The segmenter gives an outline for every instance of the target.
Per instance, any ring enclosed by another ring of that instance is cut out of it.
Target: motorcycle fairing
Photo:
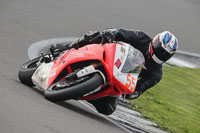
[[[80,48],[77,50],[73,49],[69,51],[63,52],[63,54],[56,60],[52,62],[48,63],[42,63],[35,72],[32,77],[33,82],[42,89],[45,90],[52,84],[58,75],[62,72],[64,68],[69,68],[70,64],[71,64],[82,61],[89,60],[100,60],[102,63],[103,57],[103,53],[104,49],[100,45],[96,44],[88,46],[87,46]]]
[[[114,69],[113,73],[115,81],[114,79],[114,81],[119,85],[115,88],[117,88],[119,87],[124,90],[124,92],[128,93],[132,93],[134,92],[137,81],[137,78],[139,74],[137,73],[130,73],[132,72],[126,73],[122,72],[122,70],[124,66],[127,59],[129,53],[131,49],[130,50],[130,45],[125,43],[122,43],[122,45],[117,44],[116,46],[116,50],[114,62]],[[128,88],[128,91],[127,89],[123,89],[124,88]]]
[[[97,93],[92,94],[88,96],[80,98],[82,100],[89,100],[96,99],[107,96],[118,96],[124,93],[131,93],[134,91],[137,80],[138,73],[132,74],[134,73],[123,73],[121,72],[127,58],[128,52],[130,52],[129,49],[129,45],[125,43],[119,42],[111,44],[106,44],[104,45],[105,55],[105,62],[103,62],[105,66],[105,70],[107,70],[107,74],[109,82],[109,87],[106,89]],[[120,61],[117,60],[121,59],[120,60]]]
[[[62,71],[66,68],[70,74],[69,69],[72,72],[70,65],[71,64],[78,62],[89,60],[99,60],[102,64],[106,72],[109,84],[108,88],[104,89],[99,92],[80,98],[82,100],[89,100],[96,99],[107,96],[118,96],[124,93],[131,93],[134,91],[137,79],[137,72],[136,74],[132,73],[123,73],[122,71],[127,59],[127,56],[129,53],[130,46],[128,44],[124,43],[112,43],[108,44],[104,44],[104,46],[101,46],[97,44],[88,45],[77,50],[73,49],[70,50],[62,53],[56,60],[50,63],[42,63],[35,72],[33,77],[32,78],[34,83],[40,87],[41,88],[45,90],[51,85],[53,84],[55,80]],[[37,77],[37,82],[36,80]]]

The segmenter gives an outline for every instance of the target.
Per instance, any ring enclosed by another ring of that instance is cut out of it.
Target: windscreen
[[[141,70],[144,65],[144,61],[145,62],[143,54],[138,50],[134,48],[131,46],[130,45],[128,55],[127,57],[124,65],[121,72],[124,73],[140,73]]]

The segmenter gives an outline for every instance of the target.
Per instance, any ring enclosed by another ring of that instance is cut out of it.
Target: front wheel
[[[47,89],[44,94],[45,96],[48,100],[56,102],[63,101],[71,99],[75,99],[83,96],[83,95],[88,93],[96,89],[102,85],[103,84],[103,80],[100,74],[99,73],[95,73],[89,77],[83,77],[82,79],[78,79],[78,81],[74,80],[73,83],[73,85],[71,86],[65,87],[67,86],[66,83],[60,83],[63,81],[60,81],[54,84]],[[62,86],[63,85],[65,85],[65,86],[63,89]]]
[[[21,66],[19,71],[18,73],[18,77],[20,81],[24,84],[28,85],[29,86],[34,86],[34,85],[31,78],[33,74],[37,68],[37,64],[36,64],[40,59],[42,57],[38,57],[36,58],[31,60],[25,63]]]

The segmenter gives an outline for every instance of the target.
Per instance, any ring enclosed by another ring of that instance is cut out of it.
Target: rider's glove
[[[115,39],[116,35],[118,32],[118,30],[116,29],[107,29],[105,30],[104,30],[102,34],[103,34],[104,40],[105,38],[104,42],[112,43]]]

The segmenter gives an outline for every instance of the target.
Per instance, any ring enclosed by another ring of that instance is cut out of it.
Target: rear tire
[[[21,66],[19,71],[18,73],[18,77],[21,82],[26,85],[30,86],[34,86],[34,85],[31,78],[33,74],[37,68],[36,62],[37,63],[40,59],[40,57],[38,57],[36,58],[31,60],[25,63]]]
[[[100,74],[98,73],[94,73],[90,78],[85,81],[80,83],[73,86],[68,87],[63,89],[57,90],[56,89],[52,90],[50,89],[53,87],[55,87],[55,84],[51,86],[46,90],[44,94],[46,98],[47,99],[54,102],[65,101],[65,100],[74,99],[81,97],[85,94],[86,94],[96,89],[102,85],[103,84],[103,80]]]

